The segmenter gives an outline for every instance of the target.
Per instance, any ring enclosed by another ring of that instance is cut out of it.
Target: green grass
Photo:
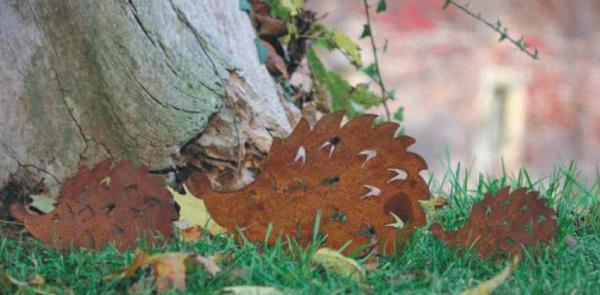
[[[207,238],[195,243],[171,242],[162,247],[149,250],[152,254],[170,251],[193,251],[204,256],[223,252],[235,254],[232,261],[221,265],[223,271],[213,279],[201,270],[188,273],[187,284],[189,294],[208,294],[226,286],[243,285],[261,285],[272,286],[293,294],[337,294],[358,293],[387,294],[458,293],[496,275],[508,262],[481,260],[468,251],[463,257],[433,237],[426,228],[422,228],[412,237],[400,257],[381,257],[379,267],[367,273],[367,279],[364,285],[326,272],[312,264],[310,259],[317,245],[289,253],[279,245],[259,251],[258,246],[248,243],[239,244],[227,237]],[[548,177],[533,181],[524,169],[512,177],[503,174],[498,177],[478,175],[474,182],[459,166],[435,181],[430,179],[431,195],[448,197],[451,207],[437,213],[446,217],[445,227],[457,227],[465,222],[471,205],[481,199],[485,192],[497,190],[506,185],[517,187],[523,186],[540,191],[558,211],[559,232],[554,242],[549,245],[525,251],[518,267],[507,281],[497,289],[497,294],[590,294],[600,292],[600,178],[586,185],[577,181],[577,171],[574,165],[558,169]],[[136,283],[140,294],[154,293],[149,272],[140,272],[135,278],[109,282],[102,278],[128,265],[136,254],[130,252],[120,253],[110,246],[102,251],[77,250],[69,253],[50,249],[34,239],[24,236],[20,238],[0,238],[0,272],[5,271],[16,280],[27,281],[38,275],[44,278],[47,285],[67,293],[71,291],[76,294],[123,294]],[[565,239],[569,236],[574,237],[578,244],[573,247],[566,246]],[[32,288],[24,292],[34,294]]]

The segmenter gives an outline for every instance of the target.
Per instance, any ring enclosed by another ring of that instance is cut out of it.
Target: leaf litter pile
[[[326,115],[312,128],[303,119],[287,139],[275,139],[262,172],[252,184],[233,192],[215,192],[204,175],[198,172],[186,180],[185,187],[190,189],[182,195],[168,187],[160,176],[149,174],[146,167],[135,167],[129,162],[114,164],[105,159],[92,169],[82,166],[75,176],[65,180],[55,209],[47,213],[31,210],[27,206],[15,204],[11,209],[12,214],[24,223],[28,232],[49,246],[68,251],[72,246],[99,249],[112,242],[119,250],[134,249],[139,238],[155,243],[171,238],[173,225],[180,229],[180,236],[189,240],[199,239],[205,233],[230,235],[256,243],[274,244],[277,240],[290,241],[303,246],[317,242],[322,248],[314,253],[312,262],[330,272],[361,282],[365,280],[365,268],[343,254],[356,256],[397,254],[415,229],[427,223],[425,208],[429,212],[447,204],[441,198],[430,199],[427,185],[419,174],[427,165],[420,156],[406,150],[415,140],[406,136],[394,137],[399,124],[388,122],[373,127],[374,115],[364,115],[342,124],[343,111]],[[432,224],[433,235],[463,252],[474,247],[483,259],[503,253],[514,259],[499,277],[505,279],[516,266],[521,248],[545,243],[553,239],[557,230],[555,213],[536,192],[518,189],[510,193],[508,186],[495,195],[487,194],[483,201],[473,206],[470,218],[464,227],[454,232],[444,232],[438,222]],[[215,259],[190,253],[173,252],[153,255],[139,254],[129,267],[108,277],[112,280],[132,277],[139,269],[150,268],[155,277],[158,291],[176,289],[185,290],[185,273],[200,267],[214,276],[221,271]],[[483,289],[500,284],[497,278],[478,286]],[[174,202],[179,205],[179,221],[175,210]],[[7,276],[6,283],[15,281]]]

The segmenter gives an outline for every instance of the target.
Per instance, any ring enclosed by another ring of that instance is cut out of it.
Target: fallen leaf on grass
[[[448,205],[447,199],[442,197],[438,197],[428,200],[420,200],[419,203],[427,215],[433,215],[435,212],[443,207]]]
[[[20,281],[12,277],[5,272],[0,271],[0,294],[68,294],[72,294],[71,290],[64,290],[53,286],[47,285],[45,279],[41,276],[37,274],[33,276],[32,280],[26,281]]]
[[[287,294],[273,287],[263,286],[233,286],[227,287],[220,290],[225,294],[242,295],[282,295]]]
[[[217,264],[229,264],[233,262],[235,260],[236,256],[234,252],[228,251],[226,252],[219,252],[209,256],[209,259],[213,261]]]
[[[364,281],[366,275],[364,269],[353,259],[347,257],[342,255],[339,251],[329,248],[322,248],[317,250],[312,259],[314,262],[322,266],[329,272],[345,277],[349,278],[355,281],[360,282]]]
[[[217,263],[210,258],[205,257],[197,255],[196,256],[192,256],[191,258],[195,264],[200,265],[202,265],[211,276],[215,277],[221,270]]]
[[[204,267],[208,273],[214,276],[221,271],[217,264],[210,259],[202,256],[195,255],[191,253],[167,253],[148,256],[147,254],[143,253],[135,257],[130,266],[117,273],[108,276],[107,279],[122,279],[132,277],[138,269],[149,267],[151,268],[155,277],[158,291],[160,292],[170,290],[174,288],[178,290],[186,290],[186,272],[195,266],[200,265]]]
[[[5,292],[9,292],[11,289],[12,291],[13,282],[13,278],[9,276],[6,272],[0,272],[0,291]]]
[[[214,221],[209,214],[207,209],[203,200],[195,196],[184,186],[186,192],[185,194],[181,194],[168,187],[169,192],[172,194],[175,201],[180,206],[179,220],[174,224],[181,229],[185,230],[197,226],[202,228],[206,227],[209,233],[214,235],[228,232],[225,229]],[[188,234],[193,235],[193,232]]]
[[[191,226],[187,225],[190,226],[184,229],[179,229],[178,232],[178,236],[180,240],[191,242],[199,241],[204,233],[204,229],[202,227],[198,226]],[[176,223],[176,226],[179,227],[181,223]]]
[[[459,294],[463,295],[487,295],[494,291],[500,285],[505,282],[513,271],[518,266],[519,260],[519,255],[516,255],[508,265],[497,275],[491,279],[486,281],[475,287],[464,291]]]
[[[369,255],[364,262],[364,266],[366,271],[372,271],[380,267],[381,265],[379,259],[376,255]]]

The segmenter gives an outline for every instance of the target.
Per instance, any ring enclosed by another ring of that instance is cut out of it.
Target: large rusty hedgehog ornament
[[[70,249],[72,244],[76,246],[99,249],[113,241],[119,250],[133,248],[137,238],[145,238],[149,241],[153,241],[157,233],[167,236],[172,235],[172,220],[176,219],[176,212],[171,203],[171,196],[164,186],[164,182],[160,176],[149,175],[147,167],[134,167],[131,163],[126,161],[113,166],[110,160],[105,160],[90,170],[83,165],[75,176],[64,181],[56,209],[48,214],[37,214],[29,211],[24,205],[16,204],[11,207],[11,212],[17,219],[22,221],[29,232],[49,246],[61,249]]]
[[[498,254],[519,254],[522,248],[550,241],[555,236],[557,229],[556,211],[546,206],[545,199],[539,198],[539,192],[535,191],[528,192],[524,187],[510,193],[510,187],[505,187],[494,195],[488,193],[481,202],[474,205],[467,223],[461,229],[451,232],[444,232],[438,222],[432,225],[433,234],[448,244],[465,249],[472,247],[483,257],[488,257]]]
[[[319,230],[326,236],[325,245],[336,248],[352,241],[345,251],[349,253],[362,245],[378,245],[383,252],[390,254],[398,250],[404,240],[419,226],[425,223],[426,217],[418,202],[429,198],[428,186],[418,173],[427,168],[425,161],[418,155],[406,150],[415,140],[406,136],[394,137],[399,125],[390,121],[373,127],[374,115],[364,115],[351,120],[342,126],[343,111],[325,115],[312,130],[306,120],[302,120],[287,139],[275,138],[262,172],[253,183],[238,191],[225,193],[214,192],[203,174],[194,174],[187,182],[187,186],[194,195],[203,199],[212,218],[231,233],[241,232],[250,241],[264,241],[271,223],[273,228],[268,242],[273,243],[280,234],[294,238],[303,245],[312,241],[316,215],[321,212]]]

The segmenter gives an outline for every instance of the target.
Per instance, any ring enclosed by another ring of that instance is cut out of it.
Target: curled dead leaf
[[[218,265],[209,258],[188,253],[172,253],[156,254],[150,256],[144,253],[137,255],[129,266],[116,273],[110,275],[105,278],[108,280],[123,279],[132,277],[138,269],[149,267],[152,269],[156,282],[157,291],[161,292],[174,289],[181,290],[186,290],[186,272],[192,267],[198,266],[203,266],[210,275],[214,276],[221,271]]]
[[[336,250],[328,248],[321,248],[316,251],[312,258],[314,262],[322,266],[327,271],[343,277],[349,278],[357,282],[362,282],[365,280],[366,276],[365,270],[353,259],[346,257]]]
[[[258,28],[258,33],[259,37],[264,38],[270,37],[275,38],[282,37],[288,33],[288,27],[287,23],[283,21],[267,15],[255,14],[255,20],[257,24]]]
[[[290,78],[287,71],[287,67],[284,59],[279,55],[275,49],[268,41],[260,40],[261,44],[267,49],[267,53],[266,66],[270,74],[274,76],[280,76],[286,80]]]
[[[517,268],[519,261],[519,255],[516,255],[506,267],[499,274],[492,278],[484,282],[473,288],[464,291],[459,294],[463,295],[486,295],[490,294],[509,278],[510,274]]]
[[[0,270],[0,294],[73,294],[70,290],[57,288],[46,283],[46,281],[43,277],[36,273],[29,281],[21,281],[14,278],[4,271]]]
[[[428,200],[423,200],[419,201],[419,202],[427,214],[431,214],[440,209],[448,205],[447,199],[442,197],[438,197]]]
[[[202,227],[198,226],[187,226],[187,225],[183,228],[178,228],[176,229],[178,240],[189,242],[195,242],[201,240],[202,236],[203,236],[204,230]],[[174,222],[174,223],[176,227],[180,226],[181,223]]]
[[[268,4],[265,3],[260,0],[250,0],[251,8],[253,14],[262,15],[269,15],[270,8],[269,8]]]
[[[221,270],[220,268],[215,261],[210,258],[205,257],[196,255],[197,256],[192,256],[191,258],[195,264],[202,265],[207,272],[212,276],[215,277]]]

